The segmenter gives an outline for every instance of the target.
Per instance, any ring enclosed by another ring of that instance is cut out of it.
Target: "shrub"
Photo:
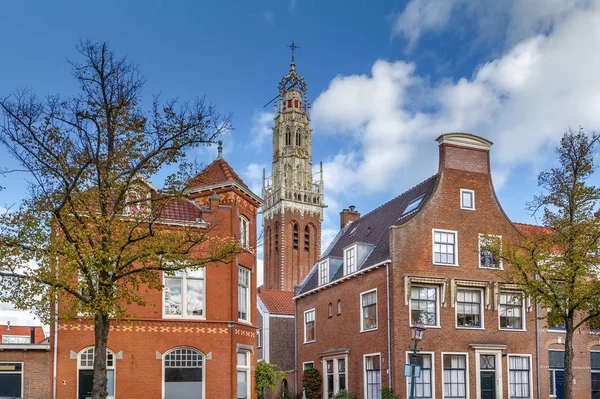
[[[358,395],[350,393],[346,390],[342,390],[333,396],[333,399],[360,399]]]
[[[317,369],[312,368],[304,371],[302,381],[302,385],[307,399],[320,399],[322,396],[322,379],[320,373]]]
[[[398,395],[395,395],[392,389],[384,386],[382,389],[382,399],[398,399]]]

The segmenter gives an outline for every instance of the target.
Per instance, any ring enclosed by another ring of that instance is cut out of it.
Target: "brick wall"
[[[50,388],[50,353],[45,350],[2,350],[0,353],[0,362],[23,362],[23,399],[45,399],[49,397]]]

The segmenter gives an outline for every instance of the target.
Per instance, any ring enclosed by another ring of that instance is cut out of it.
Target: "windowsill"
[[[556,328],[548,327],[547,330],[547,332],[553,332],[562,333],[566,333],[566,329],[564,328]]]
[[[473,211],[477,210],[473,207],[473,208],[462,207],[461,205],[461,210],[466,210]]]
[[[316,342],[316,340],[313,340],[309,341],[305,341],[304,344],[308,344]]]
[[[205,321],[207,317],[201,316],[186,316],[168,315],[164,315],[163,313],[162,317],[163,319],[174,320],[198,320]]]
[[[460,326],[456,326],[456,329],[461,330],[485,330],[485,328],[483,327],[476,327]]]
[[[441,326],[440,325],[430,326],[424,325],[423,327],[427,329],[441,329]],[[414,325],[410,324],[409,323],[409,327],[414,327]]]
[[[480,264],[479,269],[495,270],[502,271],[504,271],[503,266],[497,267],[489,267],[481,266]]]
[[[252,325],[251,321],[240,319],[238,319],[238,323],[240,323],[248,325]]]
[[[457,264],[453,264],[441,263],[437,263],[433,262],[433,265],[438,266],[445,266],[454,267],[458,267],[461,265]]]
[[[378,327],[374,327],[374,328],[363,330],[360,331],[360,333],[366,333],[374,331],[377,331],[378,329]]]
[[[528,330],[524,329],[511,329],[503,328],[499,328],[499,331],[503,331],[516,332],[525,332]]]

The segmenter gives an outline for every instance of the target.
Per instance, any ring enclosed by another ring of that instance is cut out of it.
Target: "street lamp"
[[[411,331],[411,338],[414,342],[411,357],[411,390],[410,399],[415,399],[415,383],[416,375],[415,371],[417,363],[417,356],[418,350],[417,346],[420,341],[422,341],[425,330],[425,328],[419,319],[416,324],[410,327]]]

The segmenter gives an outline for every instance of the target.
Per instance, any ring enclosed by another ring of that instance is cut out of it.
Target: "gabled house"
[[[147,307],[132,306],[128,313],[134,315],[111,325],[106,356],[109,398],[162,398],[166,399],[195,398],[255,398],[254,367],[256,363],[256,256],[254,250],[256,243],[256,214],[262,200],[255,195],[222,157],[222,150],[220,146],[218,156],[188,188],[184,199],[167,203],[161,211],[158,224],[174,230],[183,226],[207,230],[210,238],[232,238],[239,241],[244,249],[234,261],[224,264],[210,264],[200,270],[161,276],[165,287],[163,292],[146,289]],[[94,341],[93,325],[82,317],[72,320],[62,319],[59,302],[58,321],[51,326],[55,355],[53,362],[56,368],[55,383],[52,388],[52,397],[84,399],[90,397],[93,378]],[[125,212],[140,212],[144,209],[131,209]],[[146,195],[141,188],[135,195]]]
[[[490,141],[470,134],[452,133],[439,136],[439,162],[438,173],[362,217],[342,211],[341,229],[334,241],[318,260],[303,283],[296,291],[296,334],[297,369],[317,368],[323,377],[323,398],[330,398],[344,388],[366,399],[381,398],[382,386],[389,386],[401,397],[409,397],[410,382],[403,374],[405,364],[410,363],[410,327],[419,321],[427,328],[416,360],[422,370],[414,385],[417,398],[534,398],[537,393],[535,346],[535,317],[531,301],[515,285],[507,284],[503,276],[509,266],[494,257],[487,240],[514,240],[519,233],[503,211],[495,193],[490,173]],[[301,390],[301,378],[296,378],[297,389]]]

